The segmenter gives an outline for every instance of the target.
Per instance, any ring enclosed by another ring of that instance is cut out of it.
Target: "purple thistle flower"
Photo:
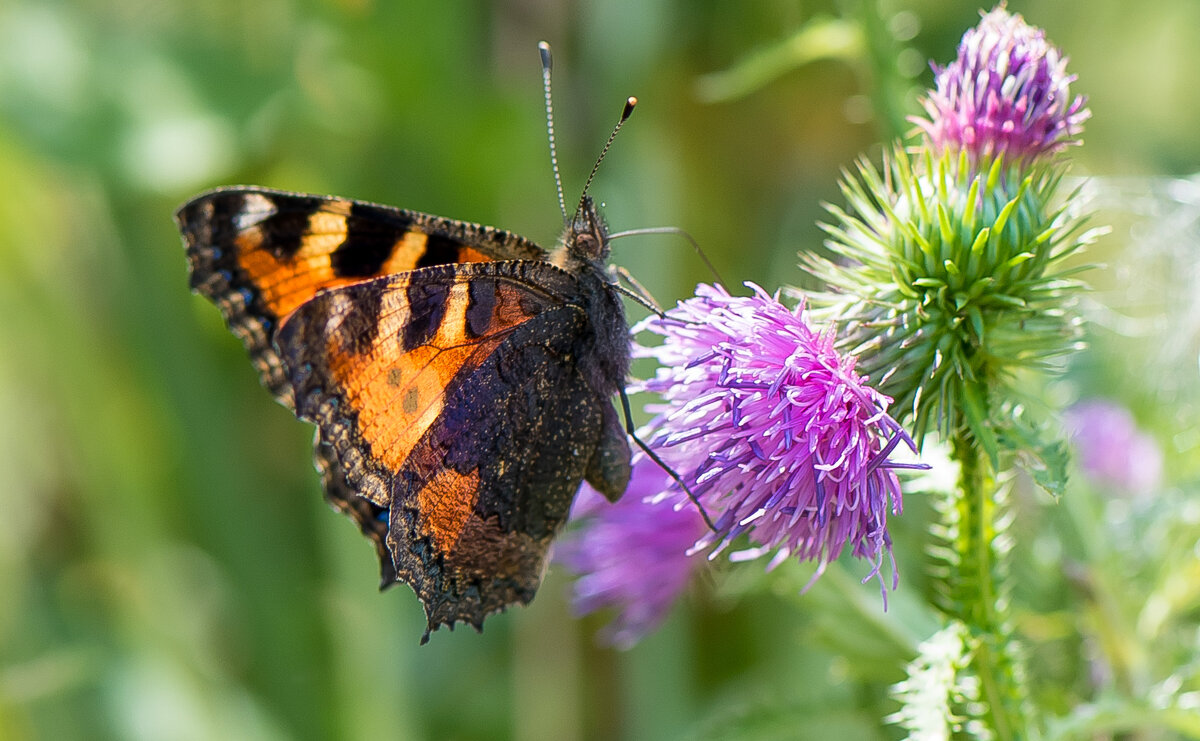
[[[579,616],[607,607],[617,608],[616,619],[600,633],[601,641],[625,650],[659,625],[687,585],[693,571],[703,562],[689,557],[689,549],[707,528],[694,506],[674,507],[669,501],[646,501],[668,487],[670,476],[648,457],[635,458],[630,484],[623,498],[612,504],[585,483],[572,508],[572,520],[580,521],[580,529],[566,535],[558,544],[554,557],[579,575],[572,588],[572,605]]]
[[[1082,96],[1070,98],[1069,85],[1076,77],[1066,74],[1067,58],[1045,38],[1044,31],[1028,25],[1019,14],[1009,14],[1002,4],[983,16],[979,25],[963,34],[956,59],[943,69],[935,67],[936,87],[923,102],[930,119],[912,118],[925,133],[935,150],[965,150],[973,161],[1005,154],[1019,161],[1059,150],[1082,131],[1082,123],[1091,115]]]
[[[1066,413],[1066,424],[1070,432],[1082,471],[1087,478],[1094,483],[1128,495],[1148,495],[1160,485],[1163,465],[1163,454],[1155,439],[1139,430],[1129,410],[1111,401],[1093,399],[1075,404]]]
[[[753,547],[730,555],[737,562],[774,552],[769,569],[791,555],[818,563],[817,575],[850,544],[855,557],[869,559],[887,597],[881,570],[884,554],[891,555],[891,541],[886,526],[888,509],[898,515],[903,505],[895,468],[924,467],[889,460],[900,441],[915,450],[912,440],[885,411],[890,400],[864,384],[853,368],[853,358],[843,358],[833,349],[833,332],[817,333],[805,321],[802,305],[793,312],[755,285],[747,284],[755,295],[733,298],[721,287],[699,285],[695,297],[682,302],[663,317],[650,317],[634,328],[662,335],[665,342],[655,347],[635,346],[635,357],[655,357],[663,367],[639,388],[660,394],[665,403],[646,407],[659,415],[650,423],[650,445],[684,480],[716,522],[717,532],[705,531],[691,550],[717,554],[745,532]],[[678,507],[694,507],[672,481],[652,502],[667,501]],[[892,588],[899,576],[893,571]]]

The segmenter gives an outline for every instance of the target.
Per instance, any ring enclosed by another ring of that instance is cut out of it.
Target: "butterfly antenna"
[[[548,42],[542,41],[538,45],[541,61],[543,80],[546,121],[551,161],[560,209],[565,225],[568,219],[565,207],[564,193],[557,159],[551,85],[552,54]]]
[[[667,234],[679,236],[688,241],[714,278],[722,286],[728,286],[722,277],[694,237],[684,230],[676,227],[650,227],[629,230],[613,233],[608,236],[610,240],[632,236],[655,234]]]
[[[596,161],[586,181],[576,211],[576,215],[582,211],[590,186],[601,164],[618,133],[625,122],[631,115],[638,101],[636,97],[630,96],[626,101],[620,118],[611,133]]]

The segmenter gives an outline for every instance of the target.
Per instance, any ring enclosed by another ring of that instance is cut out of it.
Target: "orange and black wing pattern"
[[[623,491],[630,453],[607,394],[592,388],[579,364],[589,340],[589,318],[575,299],[579,289],[574,276],[544,261],[519,260],[428,267],[324,292],[297,308],[279,331],[277,343],[300,416],[318,424],[318,459],[329,480],[365,498],[356,521],[386,523],[386,545],[396,577],[411,585],[425,606],[429,629],[463,620],[479,628],[486,616],[513,603],[530,601],[540,582],[550,542],[564,522],[582,479],[599,479],[605,461],[624,459],[624,469],[607,473]]]
[[[283,403],[318,426],[315,454],[328,500],[356,523],[380,556],[383,586],[402,580],[413,587],[425,607],[429,630],[463,621],[479,628],[487,615],[533,598],[541,578],[551,540],[567,518],[572,499],[584,478],[613,500],[625,490],[629,475],[629,444],[611,402],[628,369],[628,336],[619,297],[595,267],[569,272],[548,261],[542,248],[507,231],[359,201],[246,187],[211,190],[186,204],[175,214],[188,252],[192,288],[217,304],[231,330],[243,341],[264,385]],[[589,201],[589,223],[601,223]]]
[[[217,304],[232,332],[242,340],[265,386],[282,404],[294,409],[294,397],[272,342],[276,330],[290,314],[321,291],[338,288],[376,277],[436,265],[519,259],[545,259],[542,248],[510,232],[396,208],[335,197],[293,193],[257,187],[225,187],[199,195],[179,209],[175,217],[184,239],[194,289]]]

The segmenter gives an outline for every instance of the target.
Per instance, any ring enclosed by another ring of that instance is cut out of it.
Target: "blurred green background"
[[[248,183],[361,198],[499,226],[551,245],[561,225],[546,150],[537,41],[554,46],[558,138],[567,199],[573,199],[628,94],[641,102],[592,185],[614,230],[671,224],[690,231],[730,283],[803,284],[794,254],[820,243],[821,200],[838,201],[838,170],[908,128],[917,90],[931,82],[927,59],[946,62],[979,9],[969,2],[710,0],[474,1],[244,0],[3,0],[0,4],[0,516],[0,739],[442,739],[891,738],[881,716],[895,709],[885,689],[935,623],[921,593],[926,504],[914,494],[894,527],[904,582],[885,615],[860,563],[834,570],[802,598],[803,573],[782,569],[766,582],[754,564],[703,580],[659,632],[624,654],[595,646],[592,634],[603,619],[569,617],[566,576],[554,568],[533,605],[491,618],[484,633],[439,631],[421,648],[422,608],[406,586],[378,594],[375,555],[350,522],[324,505],[310,455],[311,428],[271,401],[214,307],[187,291],[186,262],[170,215],[188,196],[218,184]],[[1094,114],[1075,157],[1077,173],[1162,178],[1200,171],[1200,4],[1193,0],[1014,0],[1009,4],[1066,50]],[[1182,364],[1149,383],[1116,334],[1098,336],[1059,391],[1064,399],[1100,393],[1130,404],[1167,446],[1167,469],[1182,502],[1200,471],[1194,422],[1198,315],[1195,294],[1183,288],[1175,304],[1148,309],[1142,342],[1157,349],[1169,335]],[[1023,626],[1050,659],[1035,670],[1065,708],[1088,696],[1087,639],[1057,589],[1063,548],[1043,535],[1016,555],[1052,618]],[[614,255],[664,304],[686,295],[707,274],[685,241],[665,236],[618,241]],[[1129,238],[1144,213],[1116,196],[1118,230],[1092,257],[1139,269]],[[1121,181],[1177,214],[1196,214],[1165,179]],[[1122,302],[1130,273],[1095,274],[1096,306]],[[1196,262],[1169,239],[1155,281],[1185,280],[1172,266]],[[1081,535],[1081,551],[1119,548],[1102,535]],[[1184,589],[1179,611],[1197,611],[1194,590]],[[1175,555],[1144,555],[1149,570]],[[1102,508],[1081,492],[1082,510]],[[1031,493],[1033,510],[1053,505]]]

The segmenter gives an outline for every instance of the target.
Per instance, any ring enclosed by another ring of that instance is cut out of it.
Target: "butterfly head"
[[[609,256],[610,244],[607,227],[593,199],[589,195],[584,195],[574,216],[566,226],[561,241],[560,254],[555,262],[569,269],[573,267],[577,268],[586,264],[601,268]]]

